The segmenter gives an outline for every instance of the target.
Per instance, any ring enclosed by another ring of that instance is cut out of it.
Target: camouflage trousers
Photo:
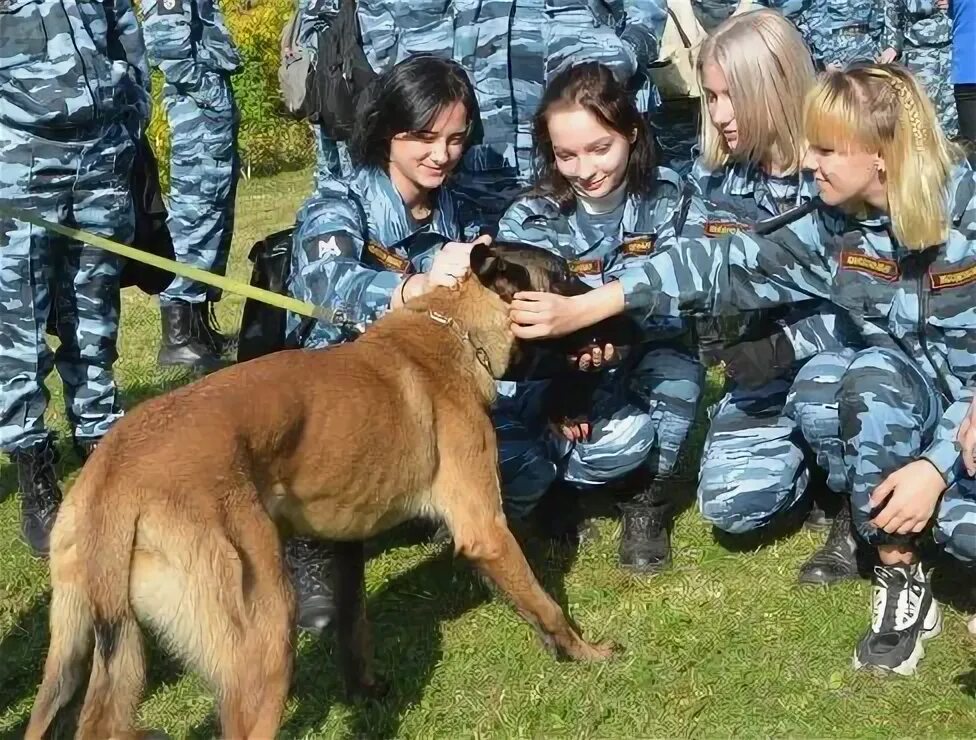
[[[684,351],[668,347],[655,347],[646,353],[634,369],[622,377],[620,372],[609,373],[595,394],[591,415],[591,436],[590,441],[571,443],[548,430],[542,407],[545,383],[534,383],[512,398],[501,398],[495,409],[495,420],[500,454],[503,502],[508,516],[522,517],[531,512],[553,481],[559,478],[578,488],[592,488],[618,480],[644,465],[659,476],[672,472],[696,416],[704,379],[704,369],[695,357]]]
[[[902,56],[903,62],[919,81],[932,101],[945,134],[951,138],[957,136],[959,129],[956,105],[952,80],[952,42],[937,46],[916,47],[906,43]]]
[[[887,476],[916,459],[930,443],[944,411],[944,403],[932,380],[923,374],[911,360],[894,350],[876,348],[860,351],[825,352],[811,359],[798,374],[787,403],[787,410],[810,441],[819,464],[827,470],[830,489],[851,495],[854,524],[865,541],[874,545],[910,543],[913,536],[890,535],[870,524],[870,494]],[[965,478],[946,492],[936,513],[935,537],[950,553],[963,560],[976,560],[976,488],[972,479]]]
[[[735,385],[710,411],[710,423],[701,462],[697,495],[699,509],[704,519],[719,529],[735,535],[761,528],[797,503],[805,492],[809,477],[808,456],[805,443],[793,420],[783,412],[792,379],[791,373],[753,391]]]
[[[168,227],[172,237],[176,259],[181,263],[222,275],[226,270],[233,233],[236,188],[239,172],[236,144],[236,133],[239,118],[228,75],[211,72],[200,90],[189,91],[167,82],[163,89],[163,102],[170,128],[171,143]],[[177,301],[196,303],[221,298],[219,289],[177,276],[160,296],[162,303]]]
[[[54,366],[63,381],[67,415],[77,439],[101,438],[122,414],[113,374],[120,312],[119,282],[121,259],[109,252],[74,241],[32,225],[0,216],[0,448],[8,452],[36,444],[47,438],[44,417],[50,397],[44,381]],[[126,244],[131,242],[135,225],[128,177],[133,163],[134,145],[123,124],[82,132],[68,129],[43,136],[0,125],[0,202],[31,212],[46,220],[86,230]],[[46,343],[45,329],[52,310],[61,343],[55,354]]]

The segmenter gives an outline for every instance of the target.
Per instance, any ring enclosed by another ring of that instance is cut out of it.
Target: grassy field
[[[553,662],[538,646],[531,631],[507,604],[493,598],[469,569],[446,552],[400,532],[376,545],[368,567],[369,609],[374,625],[378,667],[393,686],[385,701],[355,706],[341,703],[331,637],[300,640],[297,674],[282,737],[646,737],[651,736],[976,737],[976,676],[972,640],[965,629],[969,593],[953,562],[939,561],[936,580],[939,597],[947,602],[945,632],[932,643],[915,679],[883,679],[851,671],[852,648],[868,623],[869,585],[865,580],[827,590],[796,587],[795,571],[823,536],[795,530],[765,541],[719,542],[691,505],[679,517],[674,535],[675,561],[671,571],[646,581],[625,575],[615,568],[618,525],[611,517],[599,520],[601,537],[573,558],[537,546],[528,555],[549,589],[566,605],[587,636],[616,638],[627,650],[612,663],[585,666]],[[15,470],[0,463],[0,737],[20,737],[30,711],[47,643],[48,572],[19,541]],[[178,737],[214,737],[213,700],[204,685],[154,648],[150,684],[141,712],[142,722]],[[183,375],[161,373],[154,365],[160,327],[155,302],[140,293],[126,291],[118,373],[128,406],[186,380]],[[257,238],[289,224],[311,178],[307,172],[242,183],[231,275],[246,280],[250,269],[246,251]],[[219,305],[224,327],[236,326],[242,302],[231,295]],[[51,423],[65,433],[60,390],[52,375]],[[62,478],[68,489],[78,466],[65,445]]]

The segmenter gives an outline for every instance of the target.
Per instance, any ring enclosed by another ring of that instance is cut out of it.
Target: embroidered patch
[[[369,242],[366,246],[367,251],[384,267],[389,270],[400,273],[405,273],[410,265],[410,261],[394,253],[374,242]]]
[[[711,238],[725,236],[731,234],[738,233],[745,230],[745,226],[733,220],[713,220],[709,219],[705,224],[704,230],[706,236]]]
[[[326,257],[334,257],[342,255],[342,250],[335,235],[331,235],[326,239],[318,239],[318,258],[322,259]]]
[[[868,256],[861,253],[844,250],[841,255],[841,265],[842,269],[848,269],[870,274],[888,281],[896,280],[900,274],[897,263],[892,260]]]
[[[568,263],[569,270],[575,275],[597,275],[602,273],[602,259],[593,259],[591,260],[570,260]]]
[[[939,290],[945,288],[950,288],[961,287],[976,282],[976,265],[960,270],[935,273],[930,273],[931,286],[935,290]]]
[[[182,0],[158,0],[157,14],[159,15],[182,14],[183,10]]]
[[[649,254],[654,250],[654,238],[649,236],[635,239],[623,243],[619,251],[623,254],[630,256],[641,256]]]

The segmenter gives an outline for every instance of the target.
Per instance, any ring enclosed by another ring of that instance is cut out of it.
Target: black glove
[[[726,374],[745,388],[753,389],[761,387],[780,376],[791,367],[795,360],[795,354],[792,345],[784,332],[778,332],[762,339],[751,341],[744,341],[725,348],[716,353],[719,360],[726,364]]]

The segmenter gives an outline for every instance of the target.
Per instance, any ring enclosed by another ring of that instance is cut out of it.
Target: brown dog
[[[368,631],[364,613],[362,541],[412,517],[425,516],[443,520],[453,536],[456,550],[474,562],[537,628],[547,645],[581,661],[609,658],[614,645],[586,643],[535,579],[502,514],[495,437],[488,410],[515,346],[505,301],[497,294],[512,287],[497,258],[480,249],[472,258],[473,274],[455,290],[438,289],[379,319],[357,341],[326,350],[282,352],[234,366],[142,404],[119,421],[89,460],[65,500],[51,536],[51,643],[26,737],[41,738],[80,685],[89,656],[93,663],[77,732],[80,738],[137,737],[133,719],[143,690],[145,670],[140,623],[152,627],[174,651],[211,681],[216,691],[223,734],[236,738],[271,738],[278,729],[292,671],[293,594],[283,566],[279,531],[342,541],[337,599],[340,658],[348,689],[369,692],[377,687],[369,666]]]

